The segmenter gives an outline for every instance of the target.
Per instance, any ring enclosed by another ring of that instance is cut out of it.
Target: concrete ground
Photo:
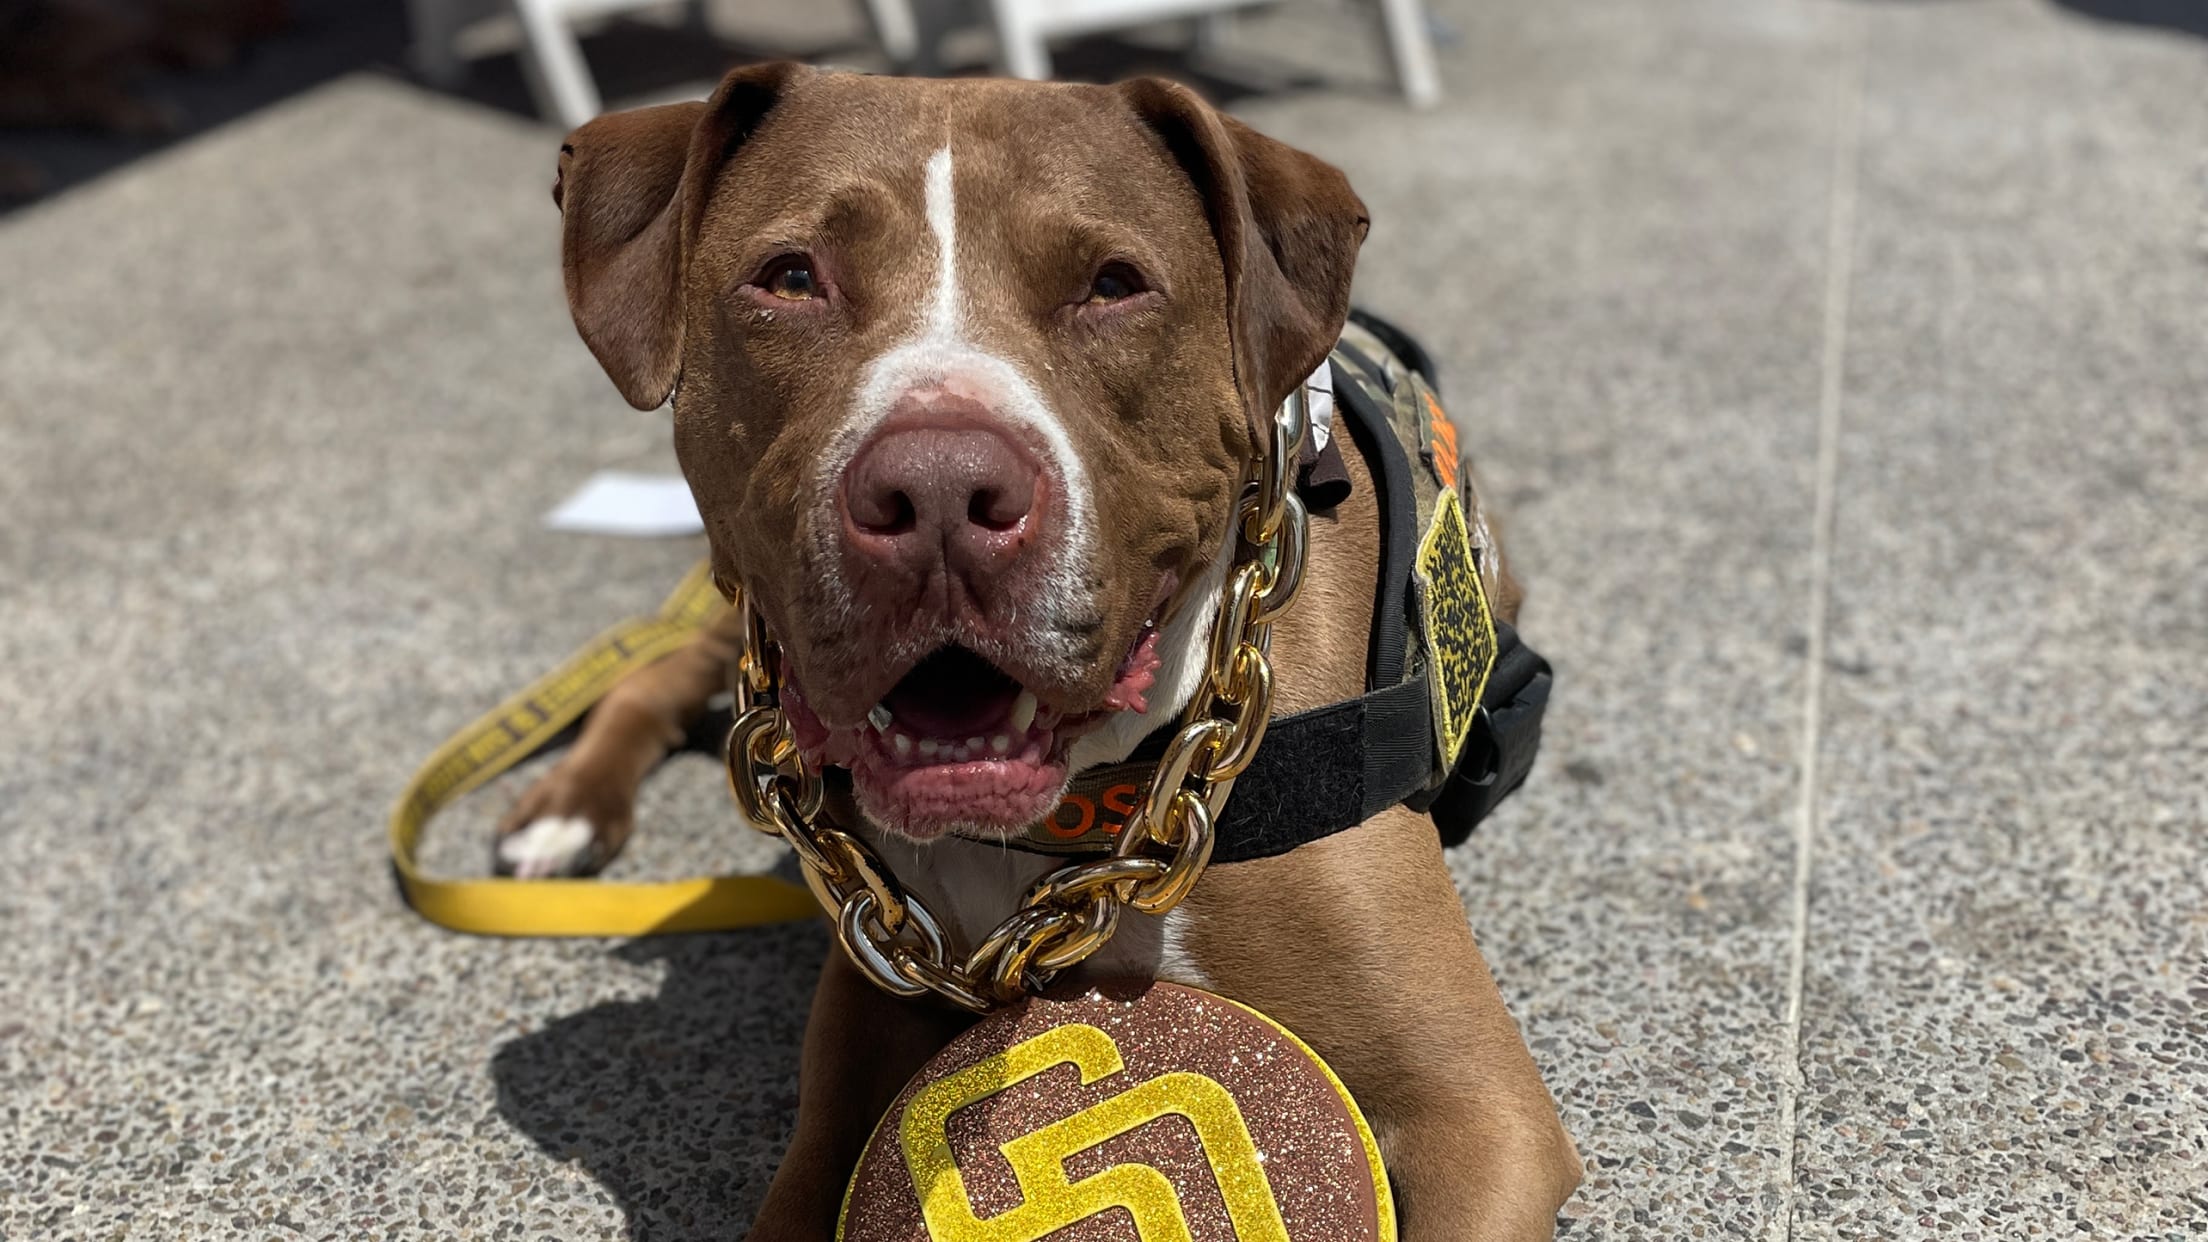
[[[1453,860],[1469,913],[1589,1163],[1560,1228],[1600,1238],[2189,1238],[2208,1230],[2208,129],[2201,32],[2036,0],[1445,3],[1447,105],[1407,116],[1354,57],[1367,33],[1345,7],[1298,0],[1244,30],[1242,52],[1322,68],[1345,88],[1249,98],[1249,118],[1344,165],[1374,210],[1359,295],[1422,333],[1445,364],[1454,407],[1507,509],[1532,598],[1524,629],[1561,669],[1546,752],[1533,783]],[[597,466],[665,464],[663,422],[625,409],[572,335],[559,294],[549,182],[556,134],[379,78],[348,78],[13,217],[0,233],[0,838],[15,866],[0,911],[0,1238],[729,1238],[747,1219],[789,1127],[803,1001],[827,938],[817,926],[629,944],[468,940],[423,925],[396,902],[383,858],[382,816],[415,762],[443,736],[611,620],[649,607],[700,548],[547,534],[533,519]],[[770,864],[772,851],[736,829],[709,762],[680,760],[654,782],[630,875]],[[439,862],[471,869],[507,781],[440,826]]]

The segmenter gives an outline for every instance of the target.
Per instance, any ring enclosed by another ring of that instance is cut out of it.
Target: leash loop
[[[438,812],[540,752],[595,706],[627,675],[682,648],[723,609],[723,599],[702,565],[685,576],[655,614],[622,622],[600,634],[573,656],[448,739],[421,765],[392,810],[388,831],[392,870],[407,903],[426,920],[453,931],[502,936],[629,936],[732,929],[806,918],[816,913],[816,897],[774,876],[737,874],[668,881],[627,882],[592,879],[451,878],[430,873],[420,858],[421,841]]]
[[[732,796],[751,825],[790,844],[817,899],[834,917],[840,943],[856,965],[879,986],[898,996],[934,995],[980,1013],[1047,985],[1051,978],[1089,958],[1111,939],[1124,908],[1161,916],[1185,899],[1212,858],[1217,820],[1264,737],[1271,715],[1270,628],[1300,590],[1308,541],[1308,514],[1293,488],[1293,464],[1310,418],[1300,386],[1281,406],[1251,463],[1237,508],[1238,548],[1209,636],[1204,682],[1192,696],[1141,800],[1127,817],[1111,857],[1068,864],[1035,882],[1016,909],[959,961],[933,912],[900,887],[883,861],[863,840],[827,821],[824,779],[802,756],[779,701],[780,651],[740,584],[716,580],[743,617],[744,643],[734,687],[738,716],[723,751]]]

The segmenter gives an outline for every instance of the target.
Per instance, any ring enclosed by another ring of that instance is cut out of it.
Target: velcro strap
[[[1513,629],[1498,623],[1499,653],[1482,710],[1455,770],[1429,806],[1446,847],[1462,843],[1485,816],[1527,778],[1538,754],[1543,716],[1554,679],[1549,663],[1519,639]]]

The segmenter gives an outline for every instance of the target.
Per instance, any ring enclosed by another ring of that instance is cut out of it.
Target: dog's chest
[[[949,835],[924,845],[870,829],[862,833],[907,889],[935,913],[957,946],[974,946],[1015,910],[1029,887],[1045,873],[1067,864],[1067,859]],[[1085,976],[1155,978],[1197,987],[1205,987],[1208,978],[1186,949],[1184,910],[1153,917],[1130,909],[1123,913],[1114,937],[1080,968]]]

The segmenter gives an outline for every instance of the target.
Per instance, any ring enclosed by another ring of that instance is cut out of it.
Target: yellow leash
[[[451,930],[488,935],[544,937],[620,937],[721,930],[818,917],[821,909],[806,889],[766,875],[727,875],[660,882],[620,883],[591,879],[442,879],[422,873],[416,853],[428,820],[454,801],[530,757],[599,701],[623,676],[686,645],[723,605],[705,564],[691,570],[653,616],[628,620],[604,632],[567,661],[443,743],[415,774],[392,813],[389,843],[396,877],[410,906],[427,920]]]

